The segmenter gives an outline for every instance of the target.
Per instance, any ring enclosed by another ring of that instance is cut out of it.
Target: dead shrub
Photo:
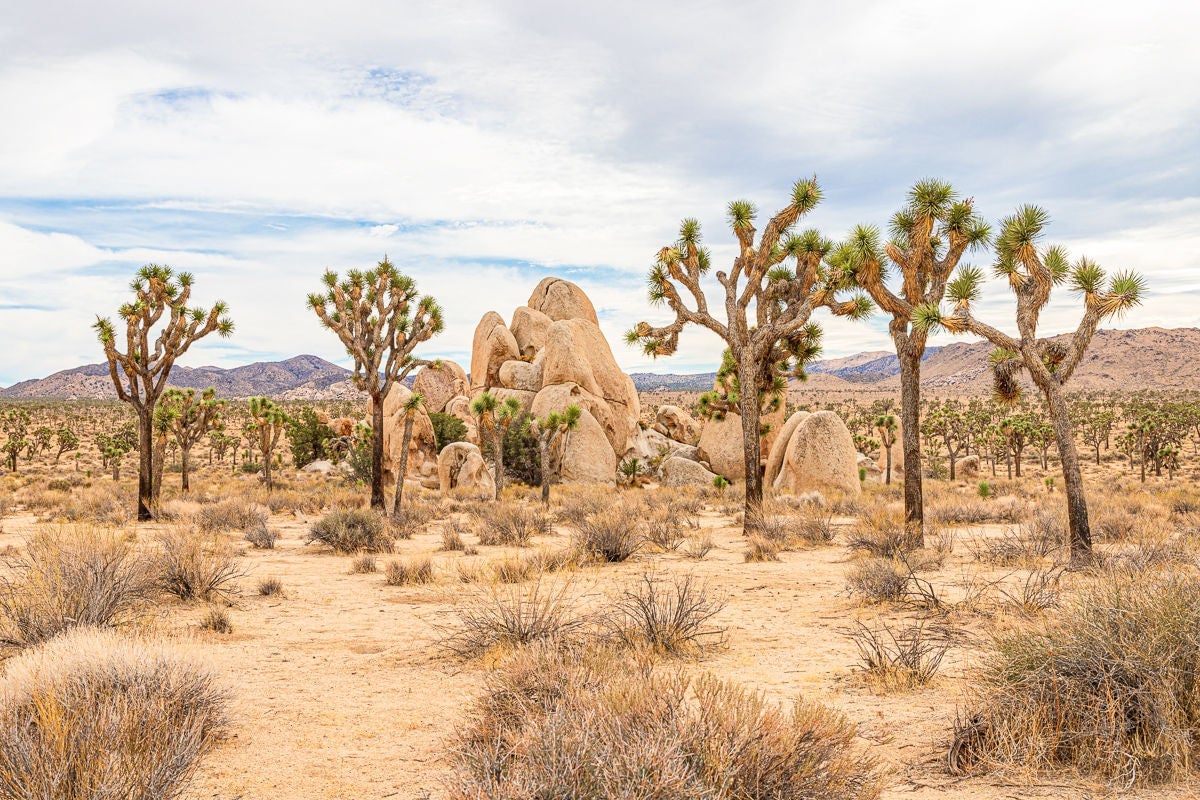
[[[374,554],[367,553],[358,556],[354,558],[351,564],[350,574],[369,574],[377,571],[377,560]]]
[[[458,525],[448,525],[443,529],[441,550],[450,552],[459,551],[464,551],[466,547],[465,543],[462,537],[462,530]]]
[[[206,667],[158,646],[95,629],[80,629],[43,645],[9,662],[0,692],[0,796],[17,800],[102,800],[107,797],[128,800],[176,800],[184,795],[201,760],[213,750],[227,729],[229,697]]]
[[[683,548],[683,555],[687,558],[694,560],[702,560],[714,549],[715,544],[710,534],[706,532],[691,535],[687,538]]]
[[[626,504],[616,504],[588,514],[574,522],[575,532],[574,542],[577,548],[600,561],[611,563],[623,562],[635,555],[646,545],[641,509]]]
[[[1006,599],[1005,605],[1023,616],[1030,617],[1038,616],[1046,611],[1059,605],[1061,593],[1062,568],[1053,568],[1034,570],[1012,589],[1001,588],[1000,592]]]
[[[1132,576],[1116,573],[1103,575],[1063,605],[1061,610],[1024,629],[998,635],[978,672],[969,681],[968,709],[957,725],[948,763],[953,773],[962,774],[1000,765],[1018,765],[1037,770],[1066,767],[1108,778],[1128,786],[1191,777],[1200,721],[1200,578],[1189,571]]]
[[[270,514],[267,509],[253,502],[240,498],[235,498],[201,506],[194,516],[194,522],[201,530],[207,533],[224,532],[237,530],[248,531],[265,526]]]
[[[477,523],[479,527],[477,533],[480,544],[486,546],[528,546],[534,536],[545,535],[551,531],[550,517],[542,509],[518,505],[505,504],[498,506],[491,506],[476,516]]]
[[[797,798],[872,800],[879,796],[882,780],[875,761],[855,743],[856,728],[840,714],[816,703],[797,701],[790,710],[767,702],[763,696],[707,676],[693,679],[676,672],[661,674],[607,651],[564,652],[554,648],[533,646],[513,655],[488,678],[485,693],[459,727],[451,746],[452,775],[446,785],[449,800],[488,797],[660,798],[678,800]]]
[[[662,553],[674,552],[681,547],[686,538],[683,526],[669,507],[665,511],[650,517],[647,521],[645,537],[647,544],[653,547],[655,551]]]
[[[902,515],[887,511],[877,509],[863,515],[852,529],[847,540],[847,546],[852,550],[861,551],[878,558],[893,558],[915,550],[920,546],[916,529],[907,529]]]
[[[327,514],[311,526],[305,543],[319,543],[340,554],[365,553],[391,553],[394,549],[394,537],[385,518],[376,511],[365,509],[336,510]]]
[[[260,523],[257,522],[244,532],[244,539],[253,547],[257,549],[274,549],[277,541],[281,536],[278,532],[268,529],[265,521]]]
[[[110,627],[120,626],[136,620],[154,593],[155,579],[146,559],[136,554],[129,544],[111,533],[87,526],[73,526],[40,533],[27,542],[25,550],[7,559],[7,574],[0,578],[0,616],[3,620],[3,637],[10,644],[25,646],[41,643],[77,626]]]
[[[635,589],[626,590],[616,602],[608,622],[617,640],[630,647],[643,648],[677,657],[701,657],[708,651],[723,644],[725,639],[725,629],[712,624],[712,620],[723,610],[727,602],[725,597],[711,594],[707,586],[690,576],[656,575],[645,573]]]
[[[856,620],[855,627],[846,632],[857,648],[862,669],[869,681],[886,690],[895,691],[926,685],[933,679],[950,645],[949,640],[923,619],[898,629],[884,623],[872,628]]]
[[[185,601],[224,602],[231,605],[240,593],[237,581],[246,574],[236,563],[232,548],[214,536],[206,536],[190,526],[176,525],[158,534],[152,558],[153,569],[159,590]]]
[[[385,584],[391,586],[399,586],[419,584],[429,584],[434,582],[433,560],[427,557],[417,559],[390,561],[385,572]]]
[[[440,645],[444,650],[463,658],[475,658],[499,648],[509,648],[539,642],[552,641],[562,645],[580,641],[585,633],[590,620],[579,612],[569,581],[555,585],[540,579],[529,587],[500,587],[490,588],[472,598],[457,611],[457,619],[444,630]]]
[[[212,606],[200,622],[200,628],[220,634],[231,634],[234,629],[231,619],[227,611],[217,606]]]
[[[272,576],[260,579],[257,584],[257,591],[260,596],[275,596],[284,594],[284,587],[281,579]]]
[[[102,483],[71,493],[64,498],[58,508],[57,515],[68,521],[109,525],[120,527],[132,522],[134,518],[135,498],[131,493],[121,491],[118,485],[110,483]]]
[[[413,500],[401,507],[398,512],[387,517],[386,521],[394,539],[409,540],[416,533],[422,532],[436,517],[440,506],[421,500]]]
[[[867,603],[895,602],[904,597],[909,580],[909,571],[903,564],[894,559],[873,557],[869,557],[849,567],[845,577],[846,589],[851,596]]]

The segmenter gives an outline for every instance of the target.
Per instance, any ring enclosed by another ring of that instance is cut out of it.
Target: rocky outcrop
[[[979,455],[968,455],[956,463],[956,478],[964,480],[975,480],[980,476],[981,463]]]
[[[701,429],[699,422],[683,409],[674,405],[662,405],[657,410],[653,428],[672,440],[689,444],[696,444],[700,437]]]
[[[414,381],[413,390],[423,396],[427,413],[444,412],[447,403],[454,397],[468,394],[470,386],[467,374],[460,365],[452,361],[445,360],[440,362],[440,366],[425,366],[418,372]]]
[[[545,347],[546,336],[553,320],[544,313],[522,305],[514,311],[510,328],[518,345],[519,351],[522,356],[531,358]]]
[[[575,284],[559,278],[548,277],[540,281],[527,302],[527,307],[542,313],[552,320],[579,319],[589,321],[598,326],[598,320],[593,304],[583,291]]]
[[[764,476],[764,486],[769,487],[773,486],[783,466],[788,443],[796,428],[809,416],[809,412],[803,411],[797,411],[788,418],[779,431],[773,442],[768,454],[767,464]]]
[[[806,416],[793,429],[786,445],[782,466],[772,485],[776,492],[798,495],[813,490],[837,489],[852,495],[860,494],[861,486],[858,477],[858,454],[853,445],[853,437],[838,415],[829,411],[821,411]]]
[[[411,391],[401,384],[394,384],[383,401],[384,423],[383,437],[384,463],[384,486],[389,487],[394,485],[398,466],[401,459],[401,448],[403,436],[404,416],[403,408],[412,395]],[[414,413],[412,434],[409,444],[409,456],[406,468],[406,477],[422,478],[422,469],[427,461],[436,461],[437,452],[433,426],[428,414],[422,409]],[[367,413],[369,418],[372,412],[372,404],[368,400]]]
[[[493,497],[495,492],[494,480],[478,446],[467,442],[456,442],[447,445],[438,456],[437,461],[438,488],[445,493],[456,489],[465,491],[469,490],[482,497]]]
[[[492,310],[483,316],[474,333],[470,369],[470,377],[473,391],[492,386],[499,386],[499,371],[504,362],[518,359],[520,354],[516,340],[500,315]]]
[[[674,456],[665,460],[661,468],[663,486],[675,488],[688,486],[703,487],[712,486],[716,475],[695,461],[678,456]]]
[[[724,419],[710,419],[705,422],[697,447],[700,459],[709,463],[714,471],[732,482],[741,483],[745,481],[745,468],[744,447],[741,416],[735,413],[727,413]],[[779,431],[784,423],[783,410],[762,415],[760,425],[769,426],[768,433],[761,437],[761,454],[766,458],[779,435]]]
[[[883,481],[884,477],[883,472],[875,461],[869,456],[859,453],[857,461],[858,468],[865,476],[865,480],[874,483],[879,483]]]

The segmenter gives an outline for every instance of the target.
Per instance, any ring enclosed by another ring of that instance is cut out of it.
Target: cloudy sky
[[[102,358],[89,324],[120,306],[135,268],[151,261],[194,272],[198,301],[226,300],[238,327],[233,339],[198,344],[182,363],[228,366],[310,353],[346,363],[341,347],[304,306],[324,270],[366,267],[386,254],[447,309],[447,329],[425,352],[467,362],[474,323],[490,308],[508,317],[544,274],[574,279],[592,296],[619,359],[628,370],[703,371],[715,368],[720,348],[706,333],[687,333],[677,356],[653,365],[619,341],[619,334],[640,318],[665,319],[645,303],[643,278],[657,248],[672,241],[682,216],[699,217],[719,265],[732,255],[723,206],[743,196],[772,213],[796,178],[818,174],[827,199],[808,221],[836,239],[860,221],[884,224],[914,179],[947,178],[993,220],[1028,201],[1050,209],[1053,239],[1112,268],[1135,268],[1149,275],[1153,289],[1144,306],[1117,325],[1200,326],[1200,47],[1200,4],[1192,2],[783,2],[353,2],[68,2],[9,0],[0,21],[0,386]],[[889,347],[885,322],[827,325],[826,355]],[[1012,316],[1003,286],[995,285],[979,313],[1001,323]],[[1044,326],[1053,333],[1073,325],[1072,297],[1064,293]]]

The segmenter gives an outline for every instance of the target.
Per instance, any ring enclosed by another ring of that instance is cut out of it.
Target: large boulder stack
[[[744,441],[741,416],[735,413],[727,413],[723,419],[709,419],[704,423],[697,447],[700,459],[708,463],[714,472],[722,475],[731,482],[742,483],[745,479]],[[766,456],[779,436],[779,431],[784,422],[784,412],[782,407],[776,411],[761,415],[760,424],[768,427],[768,432],[761,437],[761,453]]]
[[[479,446],[466,442],[453,442],[443,448],[437,459],[437,465],[440,491],[448,492],[456,489],[486,498],[494,497],[495,489],[494,479],[483,458]]]
[[[620,368],[600,328],[593,304],[577,285],[559,278],[545,278],[535,288],[526,305],[514,310],[510,327],[496,311],[485,314],[475,331],[470,374],[472,396],[487,390],[503,398],[516,396],[525,411],[539,417],[577,403],[583,411],[578,428],[570,434],[561,463],[564,482],[613,483],[617,461],[631,448],[637,436],[640,403],[632,381]],[[447,412],[459,417],[467,399],[452,398],[446,403]]]
[[[688,444],[697,444],[701,431],[701,425],[686,410],[674,405],[662,405],[657,410],[653,428],[657,431],[670,439]]]
[[[858,454],[853,445],[853,437],[838,415],[828,410],[810,414],[799,412],[794,417],[804,414],[796,424],[784,424],[783,432],[790,432],[783,447],[777,474],[769,477],[768,484],[777,492],[797,495],[814,490],[837,489],[852,495],[860,494],[861,488],[858,473]],[[768,458],[768,470],[775,460]]]
[[[468,394],[470,386],[467,374],[459,364],[446,360],[435,366],[425,366],[418,372],[414,381],[413,391],[423,395],[425,408],[428,413],[444,412],[447,404],[454,397]]]

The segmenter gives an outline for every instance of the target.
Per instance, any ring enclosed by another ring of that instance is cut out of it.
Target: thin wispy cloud
[[[828,198],[808,221],[836,239],[858,222],[884,224],[913,180],[931,175],[951,180],[993,221],[1024,201],[1044,204],[1053,215],[1052,238],[1111,267],[1145,271],[1153,287],[1144,307],[1119,325],[1200,325],[1200,94],[1200,56],[1190,42],[1200,14],[1192,3],[1095,4],[1023,2],[978,7],[956,3],[693,3],[684,11],[648,4],[455,3],[445,4],[222,2],[195,5],[112,2],[69,17],[41,3],[18,0],[0,22],[0,104],[10,122],[0,127],[0,323],[8,335],[0,385],[100,359],[89,324],[123,302],[129,276],[144,262],[166,263],[196,273],[198,301],[227,300],[238,326],[233,341],[197,344],[185,363],[227,365],[306,352],[343,360],[339,346],[303,306],[324,270],[365,267],[386,254],[447,308],[447,332],[430,344],[430,354],[466,360],[475,323],[490,308],[508,316],[546,273],[575,279],[591,294],[619,359],[627,369],[709,370],[720,357],[713,337],[689,331],[676,357],[652,365],[618,339],[638,318],[663,319],[644,299],[644,274],[657,248],[671,241],[682,216],[699,217],[719,263],[734,252],[722,215],[727,201],[746,196],[767,214],[778,208],[795,178],[818,173]],[[827,355],[889,347],[884,323],[851,324],[828,322]],[[980,309],[1000,322],[1009,314],[1004,286],[991,285]],[[1077,313],[1065,295],[1047,317],[1048,330],[1072,327]]]

